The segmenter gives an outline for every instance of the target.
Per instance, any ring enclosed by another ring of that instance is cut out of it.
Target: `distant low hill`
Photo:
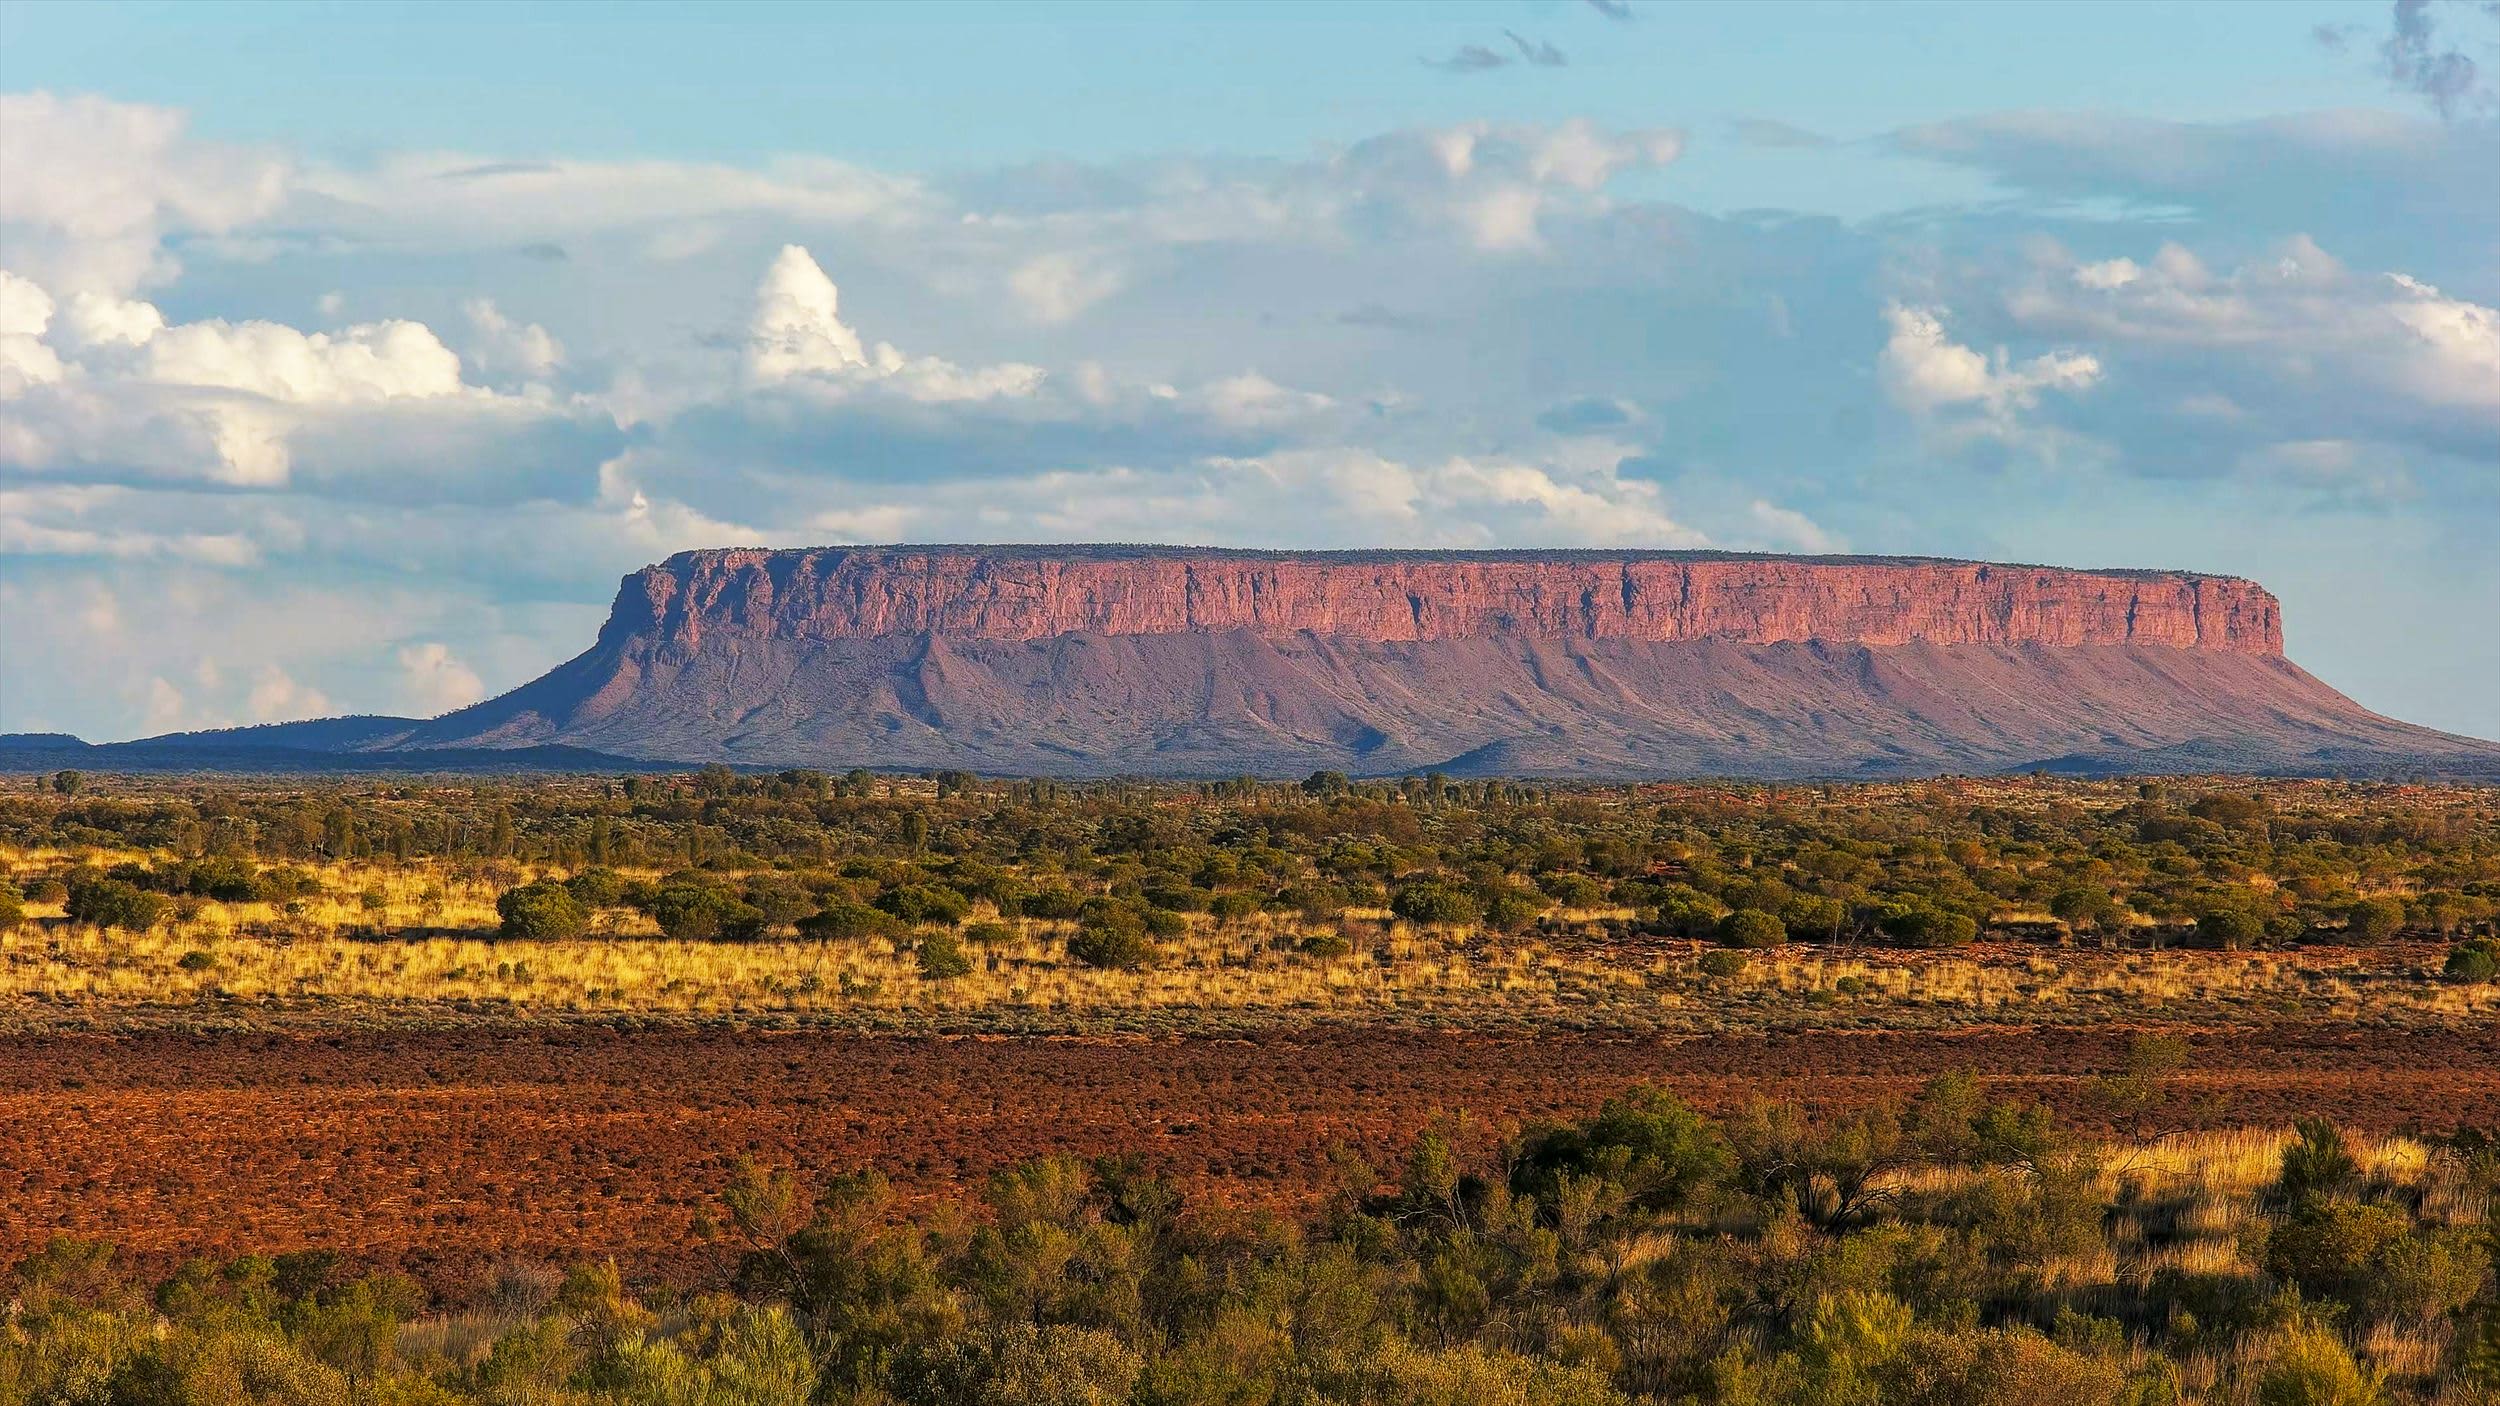
[[[593,647],[527,686],[437,719],[344,718],[87,747],[72,739],[0,738],[0,765],[231,769],[603,769],[668,763],[966,769],[995,774],[1211,776],[1444,771],[1455,775],[1861,777],[2021,771],[2500,776],[2500,747],[2370,713],[2284,658],[2278,602],[2251,581],[2183,572],[2081,570],[1925,559],[1661,552],[1260,552],[1164,547],[929,547],[688,552],[628,577]]]

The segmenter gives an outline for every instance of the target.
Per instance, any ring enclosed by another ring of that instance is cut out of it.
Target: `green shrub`
[[[1761,910],[1748,908],[1732,912],[1720,921],[1717,928],[1717,938],[1723,947],[1756,951],[1779,946],[1787,940],[1787,928],[1776,915]]]
[[[1160,881],[1144,888],[1139,896],[1151,907],[1179,913],[1201,911],[1206,907],[1208,895],[1183,883]]]
[[[2368,1298],[2379,1311],[2413,1321],[2434,1322],[2458,1315],[2474,1302],[2491,1267],[2491,1257],[2479,1234],[2465,1227],[2419,1228],[2388,1247],[2380,1259]]]
[[[1688,885],[1678,883],[1659,887],[1654,894],[1653,911],[1644,921],[1651,930],[1670,935],[1699,938],[1711,935],[1728,906]]]
[[[749,879],[740,890],[740,899],[759,914],[765,925],[775,927],[794,924],[818,909],[820,900],[807,888],[786,876],[760,875]]]
[[[962,934],[965,941],[978,946],[998,946],[1014,941],[1017,935],[1016,930],[1007,923],[995,921],[980,921],[971,923],[965,927]]]
[[[2163,1400],[2156,1382],[2144,1382],[2154,1391],[2131,1391],[2126,1369],[2117,1354],[2078,1351],[2026,1326],[2001,1329],[1920,1332],[1886,1370],[1884,1400],[1930,1406],[2147,1406]]]
[[[2386,1399],[2380,1372],[2362,1367],[2334,1332],[2321,1324],[2300,1324],[2282,1334],[2258,1381],[2257,1406],[2380,1406]]]
[[[1537,887],[1563,908],[1586,909],[1598,907],[1606,900],[1605,888],[1589,875],[1567,871],[1539,874],[1535,880]]]
[[[665,881],[652,898],[650,912],[667,937],[680,940],[701,941],[746,935],[761,927],[761,914],[725,892],[706,884]]]
[[[2371,898],[2354,903],[2347,911],[2346,938],[2351,942],[2372,944],[2386,941],[2396,936],[2403,928],[2406,914],[2403,902],[2390,898]]]
[[[2263,1262],[2269,1274],[2300,1289],[2304,1295],[2356,1304],[2366,1300],[2385,1253],[2411,1231],[2411,1218],[2393,1208],[2334,1197],[2322,1197],[2302,1203],[2269,1230]]]
[[[846,900],[838,900],[798,922],[797,929],[802,936],[816,941],[857,941],[900,932],[902,922],[888,912],[868,905]]]
[[[1528,926],[1542,914],[1545,905],[1536,898],[1513,887],[1505,885],[1494,890],[1483,903],[1484,921],[1487,926],[1500,932],[1515,932]]]
[[[2304,1117],[2295,1121],[2295,1136],[2281,1154],[2277,1191],[2283,1200],[2295,1203],[2348,1188],[2359,1179],[2360,1169],[2339,1127],[2329,1119]]]
[[[155,886],[170,892],[192,894],[224,902],[252,901],[263,896],[255,866],[243,859],[235,857],[208,857],[177,866],[162,874]]]
[[[143,891],[124,880],[97,877],[76,881],[67,887],[66,913],[73,920],[106,928],[141,931],[160,923],[170,910],[170,902],[161,896]]]
[[[1626,1406],[1628,1399],[1615,1389],[1600,1367],[1527,1356],[1500,1348],[1466,1343],[1435,1350],[1394,1340],[1367,1351],[1321,1363],[1317,1381],[1324,1393],[1312,1400],[1361,1406],[1557,1406]]]
[[[1155,956],[1155,949],[1141,924],[1134,920],[1105,919],[1087,923],[1067,944],[1068,955],[1088,967],[1109,970],[1134,970],[1147,965]]]
[[[944,885],[907,885],[891,887],[879,894],[874,906],[908,923],[936,923],[950,926],[960,923],[969,912],[969,902],[961,892]]]
[[[2459,944],[2451,949],[2444,964],[2443,973],[2451,980],[2470,983],[2490,982],[2500,977],[2500,943],[2489,939],[2474,939]]]
[[[1741,951],[1721,949],[1703,953],[1697,966],[1703,974],[1715,978],[1731,978],[1740,974],[1750,965],[1751,958]]]
[[[617,907],[625,902],[627,888],[624,879],[611,869],[596,867],[579,872],[564,882],[566,889],[585,907],[593,909]]]
[[[292,866],[281,866],[262,871],[252,879],[250,897],[258,901],[278,903],[315,896],[321,892],[321,885],[317,876],[306,870]]]
[[[1066,921],[1078,918],[1086,900],[1080,895],[1064,887],[1036,890],[1026,896],[1020,905],[1023,916],[1052,921]]]
[[[1474,897],[1462,888],[1437,880],[1423,880],[1400,886],[1392,897],[1390,908],[1395,916],[1417,924],[1460,925],[1476,922],[1482,910]]]
[[[507,939],[557,941],[579,938],[588,928],[588,911],[564,884],[543,880],[503,892],[496,901],[500,922],[499,935]]]
[[[2224,950],[2237,950],[2256,945],[2265,939],[2267,932],[2263,918],[2249,909],[2232,906],[2208,909],[2197,917],[2196,935],[2202,945]]]
[[[2458,1354],[2461,1376],[2466,1384],[2487,1394],[2500,1394],[2500,1303],[2485,1307],[2459,1335]]]
[[[964,1332],[904,1354],[893,1373],[894,1398],[907,1406],[1116,1406],[1131,1401],[1143,1360],[1109,1332],[1063,1325],[1011,1322],[984,1330]]]
[[[1583,1124],[1552,1127],[1528,1136],[1512,1169],[1512,1189],[1556,1205],[1570,1179],[1601,1177],[1614,1186],[1627,1205],[1648,1212],[1672,1211],[1687,1205],[1725,1176],[1731,1164],[1727,1146],[1714,1125],[1663,1089],[1641,1084],[1606,1102],[1594,1118]]]
[[[1966,945],[1976,938],[1977,922],[1965,913],[1929,907],[1898,907],[1886,911],[1878,920],[1878,928],[1896,945],[1917,949],[1938,949]]]
[[[1847,909],[1839,900],[1819,895],[1796,895],[1781,906],[1779,915],[1790,939],[1798,941],[1828,942],[1836,940],[1847,920]]]
[[[2074,886],[2062,890],[2053,896],[2049,905],[2051,915],[2074,931],[2105,935],[2123,927],[2125,920],[2125,909],[2109,891],[2098,887]]]
[[[1258,895],[1244,892],[1227,892],[1216,895],[1208,905],[1210,914],[1220,923],[1236,923],[1257,914],[1264,904]]]
[[[925,936],[918,945],[917,960],[920,975],[925,979],[942,981],[955,979],[972,971],[972,963],[955,934],[941,928]]]
[[[0,935],[14,930],[24,919],[24,903],[17,889],[11,884],[0,882]]]

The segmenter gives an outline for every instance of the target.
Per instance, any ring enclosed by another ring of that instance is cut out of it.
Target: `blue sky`
[[[0,670],[0,730],[59,728],[98,738],[344,710],[430,713],[518,683],[586,644],[619,574],[674,549],[736,541],[1131,538],[1292,545],[1702,544],[2185,567],[2251,574],[2285,598],[2293,657],[2371,705],[2414,720],[2499,735],[2500,442],[2500,11],[2478,0],[2406,5],[1787,5],[1521,2],[1437,5],[469,6],[11,5],[0,12],[0,428],[0,641],[14,657],[76,657],[80,668]]]
[[[856,4],[831,13],[781,3],[586,7],[543,3],[472,7],[451,24],[437,5],[22,4],[3,18],[8,83],[184,107],[200,136],[282,144],[338,160],[429,147],[590,157],[751,162],[791,152],[826,151],[871,166],[925,171],[1189,152],[1287,156],[1385,131],[1482,120],[1716,127],[1765,118],[1838,139],[1862,139],[1946,114],[2029,108],[2142,112],[2212,122],[2334,106],[2407,107],[2381,78],[2315,39],[2318,27],[2384,25],[2375,5],[2275,3],[2261,25],[2241,2],[2132,7],[2095,4],[1632,3],[1628,23],[1577,0],[1519,4]],[[1679,176],[1677,197],[1700,208],[1813,208],[1856,214],[1970,192],[1973,183],[1906,162],[1863,178],[1847,162],[1711,160],[1706,146]],[[1427,65],[1472,45],[1515,60],[1501,69],[1461,75]],[[1557,69],[1519,63],[1508,33],[1555,47],[1568,62]],[[249,54],[250,64],[202,62],[213,53]]]

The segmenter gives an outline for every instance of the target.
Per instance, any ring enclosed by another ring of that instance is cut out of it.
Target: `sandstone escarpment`
[[[722,550],[685,553],[627,578],[605,634],[696,648],[717,632],[750,639],[839,640],[928,634],[963,640],[1027,641],[1081,633],[1121,636],[1247,631],[1366,643],[1512,638],[1773,644],[1811,641],[1871,645],[2148,645],[2272,656],[2281,654],[2280,610],[2272,595],[2245,579],[2175,572],[2093,571],[1919,559],[1767,557],[1706,553],[1570,552],[1264,552],[1166,548],[997,548],[901,547],[796,551]]]
[[[651,761],[969,769],[1013,774],[1300,775],[1316,769],[1564,776],[1893,776],[2057,766],[2092,770],[2338,772],[2422,767],[2500,773],[2500,749],[2373,715],[2283,658],[2277,602],[2250,581],[2180,572],[2080,570],[1899,558],[1811,558],[1656,552],[1261,552],[1152,547],[891,547],[687,553],[628,577],[594,648],[527,686],[379,743],[389,749],[567,747]]]

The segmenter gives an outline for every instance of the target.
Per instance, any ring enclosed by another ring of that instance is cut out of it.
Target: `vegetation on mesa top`
[[[2114,1145],[2077,1140],[2040,1106],[1998,1101],[1968,1077],[1945,1077],[1910,1101],[1816,1122],[1766,1104],[1715,1121],[1639,1087],[1583,1119],[1494,1135],[1460,1117],[1441,1120],[1387,1170],[1338,1157],[1335,1196],[1304,1225],[1198,1207],[1136,1158],[1037,1161],[994,1177],[977,1203],[904,1212],[874,1170],[843,1171],[809,1187],[787,1172],[741,1164],[695,1229],[735,1271],[730,1294],[633,1289],[596,1259],[567,1271],[519,1258],[451,1303],[322,1251],[187,1264],[143,1294],[103,1246],[61,1239],[16,1265],[0,1345],[0,1402],[630,1406],[961,1406],[965,1403],[1338,1406],[1894,1406],[2373,1406],[2482,1400],[2500,1387],[2500,1304],[2490,1271],[2500,1156],[2486,1134],[2367,1144],[2313,1119],[2293,1132],[2182,1136],[2153,1123]],[[2178,1046],[2146,1040],[2101,1094],[2114,1107],[2154,1108],[2178,1068]]]

